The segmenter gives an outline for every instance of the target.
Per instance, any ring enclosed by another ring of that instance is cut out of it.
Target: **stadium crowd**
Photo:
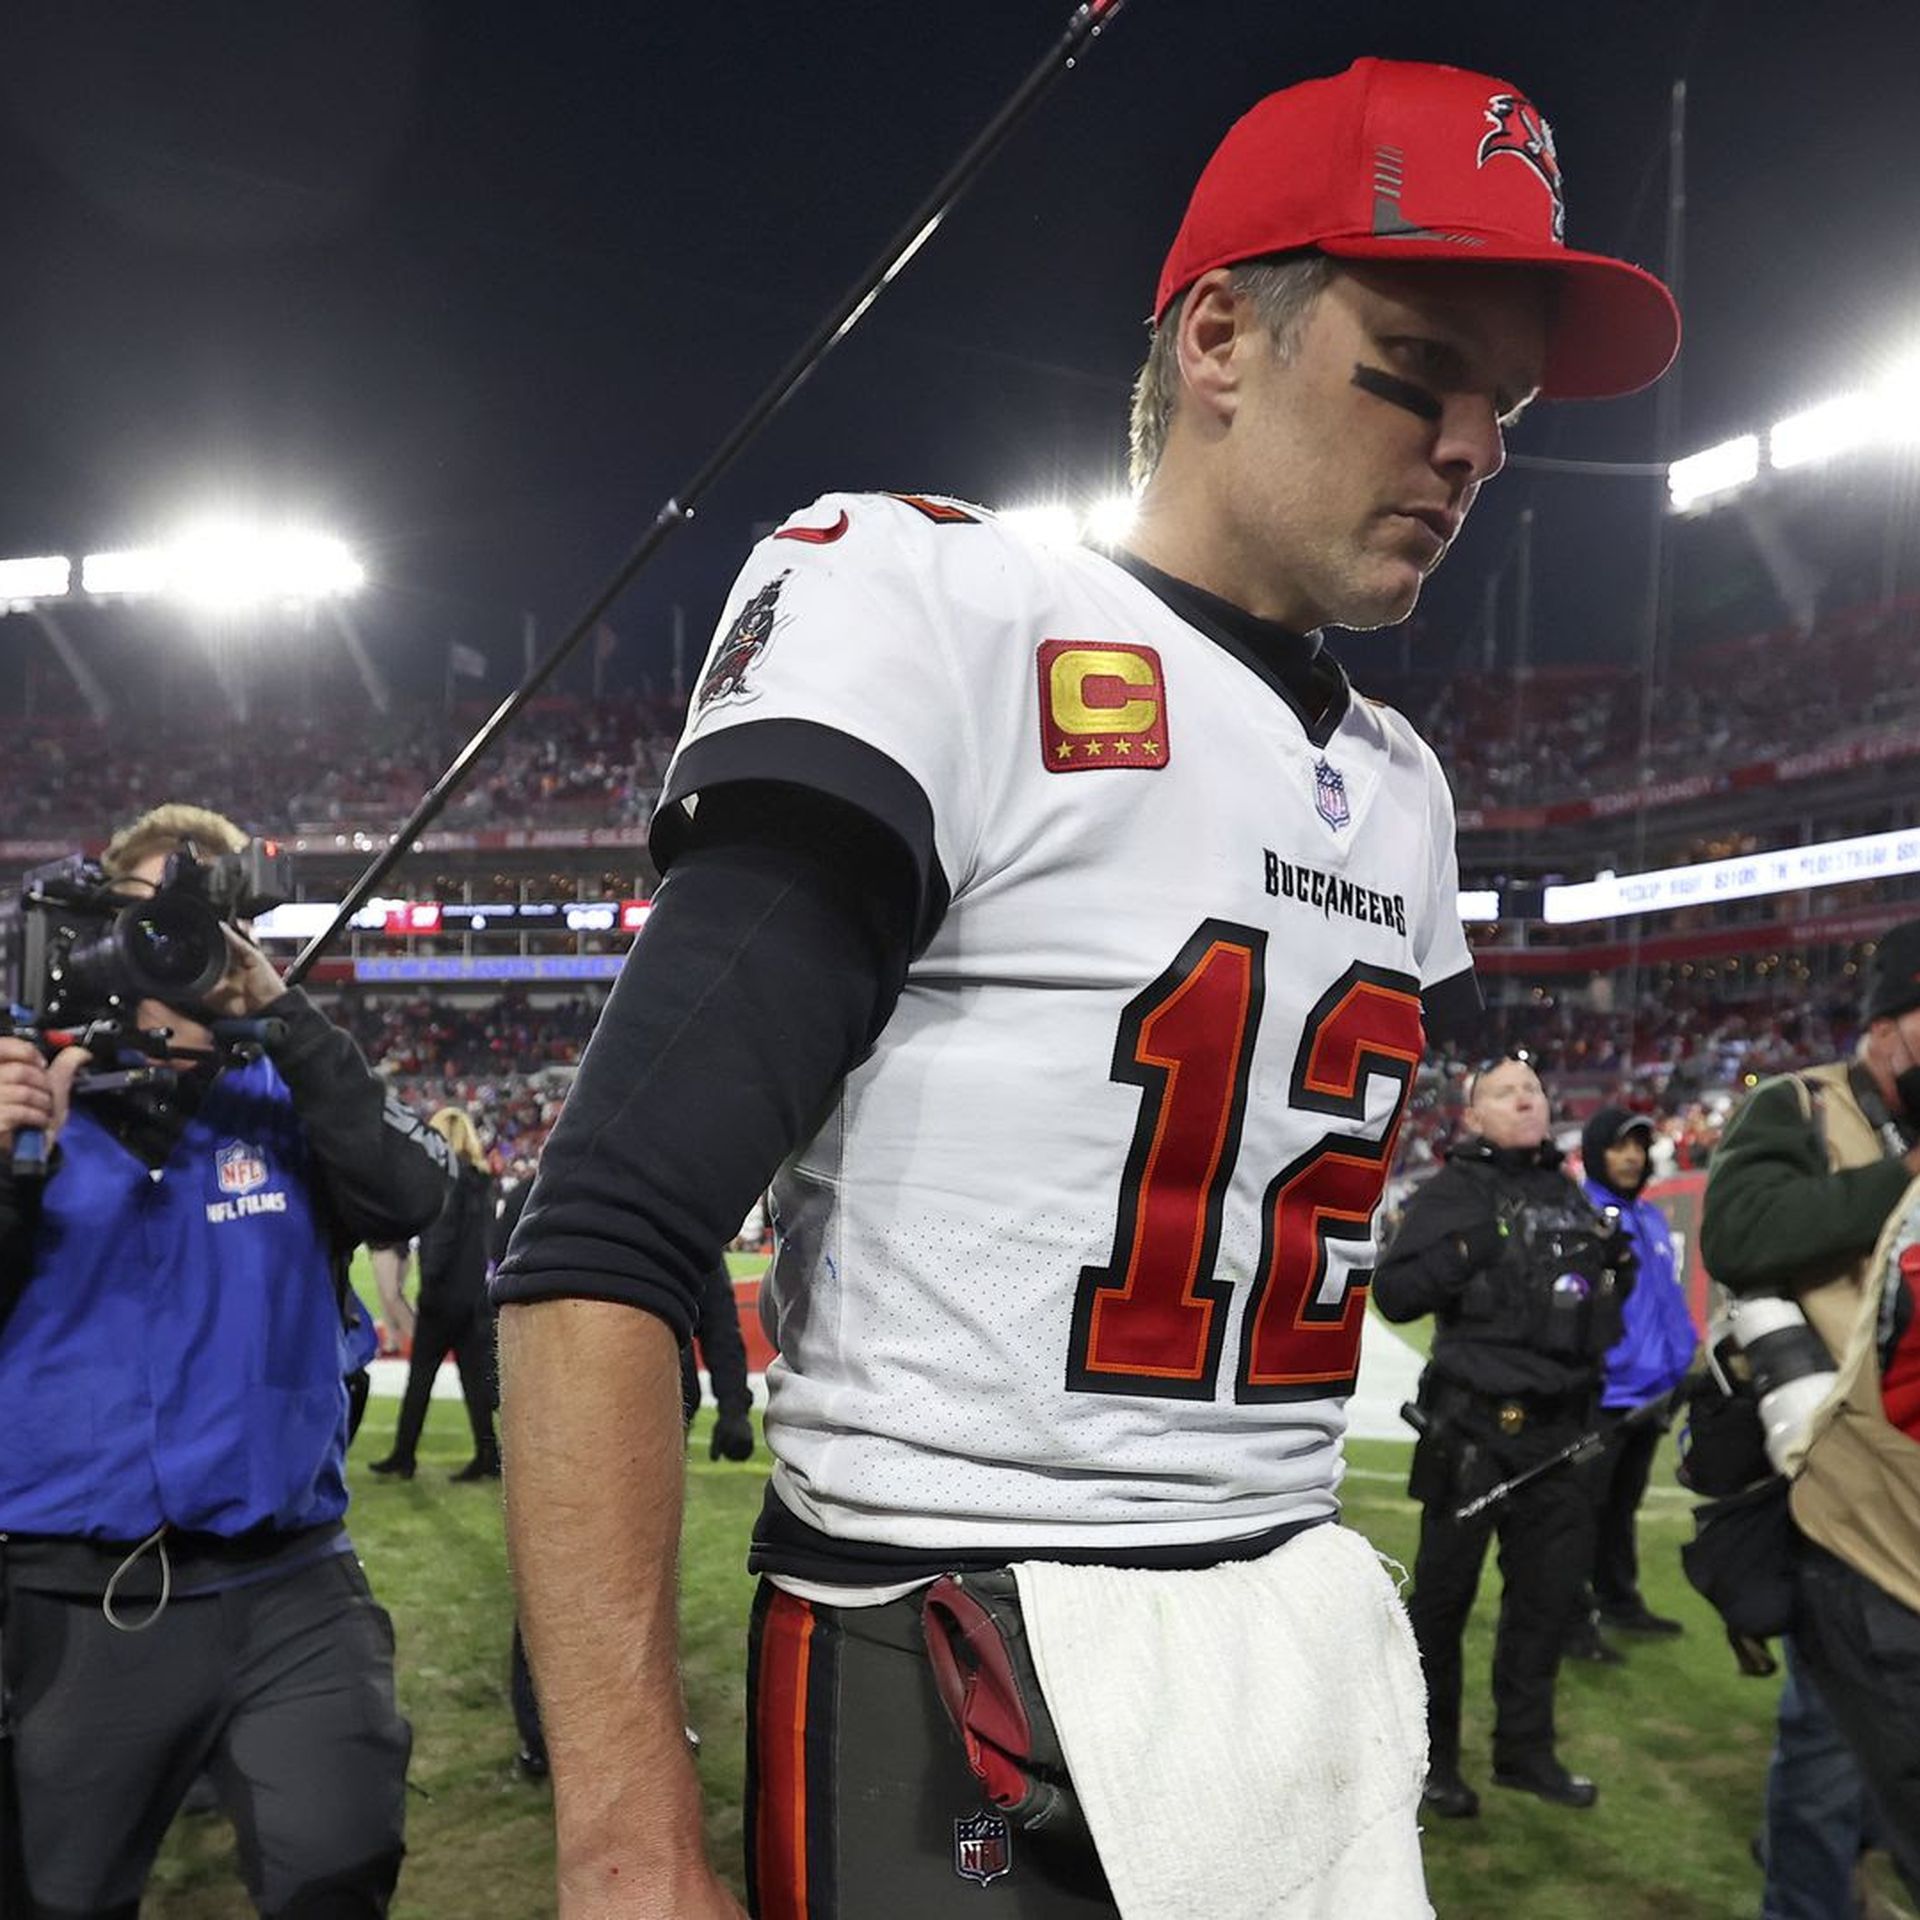
[[[574,1064],[597,1018],[598,1006],[583,998],[536,1008],[523,991],[510,989],[489,1002],[469,1004],[423,996],[401,1000],[379,1000],[348,993],[332,1009],[336,1022],[351,1032],[369,1058],[400,1078],[528,1077],[553,1066]]]
[[[339,704],[311,712],[275,712],[271,726],[208,729],[203,719],[172,724],[142,715],[95,728],[74,715],[0,720],[0,813],[13,835],[82,834],[139,810],[153,792],[191,792],[253,831],[273,835],[380,827],[404,816],[463,745],[472,727],[436,709],[414,708],[380,716]],[[492,754],[487,768],[451,805],[440,823],[447,829],[631,826],[645,823],[671,743],[650,705],[632,697],[611,696],[599,702],[551,698]]]
[[[1766,632],[1683,656],[1661,690],[1647,768],[1639,766],[1640,680],[1629,662],[1571,670],[1546,669],[1530,680],[1358,670],[1361,686],[1407,711],[1435,745],[1462,810],[1626,792],[1638,784],[1707,766],[1730,767],[1882,731],[1920,715],[1910,664],[1920,633],[1920,603],[1834,614],[1808,633]],[[132,813],[155,791],[192,792],[258,833],[376,829],[404,816],[470,734],[470,717],[416,704],[381,717],[340,699],[274,713],[272,728],[207,728],[203,718],[156,721],[150,711],[97,728],[76,715],[0,718],[0,814],[13,834],[59,835]],[[648,819],[679,720],[665,703],[618,692],[596,701],[561,695],[541,700],[442,819],[447,829],[639,826]],[[1840,647],[1850,663],[1844,681],[1826,669]]]
[[[1660,690],[1644,776],[1640,768],[1641,677],[1631,660],[1575,670],[1544,669],[1526,681],[1499,676],[1449,677],[1429,696],[1420,683],[1360,675],[1368,690],[1406,709],[1436,748],[1462,809],[1587,797],[1710,767],[1727,768],[1879,732],[1920,715],[1911,662],[1920,631],[1920,603],[1834,613],[1806,633],[1770,630],[1682,655]],[[1832,673],[1831,662],[1844,649],[1847,675]]]
[[[509,991],[496,999],[472,1006],[423,996],[404,1000],[370,1000],[348,993],[329,1008],[337,1024],[346,1028],[410,1106],[425,1114],[451,1105],[470,1113],[479,1129],[492,1174],[509,1182],[530,1178],[599,1009],[584,998],[535,1008],[523,992]]]
[[[1569,996],[1497,1002],[1491,1010],[1487,1038],[1500,1045],[1524,1048],[1558,1079],[1599,1085],[1606,1093],[1630,1097],[1629,1104],[1702,1090],[1733,1088],[1756,1077],[1789,1069],[1798,1060],[1832,1054],[1851,1042],[1858,1020],[1846,997],[1851,984],[1799,991],[1789,998],[1758,995],[1735,999],[1716,981],[1662,983],[1644,996],[1638,1012],[1594,1009]]]
[[[1616,1104],[1656,1120],[1662,1169],[1704,1166],[1731,1103],[1756,1079],[1850,1049],[1857,1030],[1853,980],[1844,974],[1822,985],[1735,978],[1731,971],[1687,979],[1675,972],[1649,982],[1636,1017],[1624,1009],[1600,1010],[1572,993],[1495,1001],[1481,1042],[1471,1050],[1435,1054],[1407,1114],[1402,1136],[1402,1171],[1419,1176],[1458,1127],[1465,1080],[1481,1055],[1496,1047],[1525,1049],[1556,1093],[1556,1124],[1573,1131],[1599,1106]],[[328,1010],[422,1114],[448,1104],[468,1108],[480,1124],[496,1174],[514,1180],[530,1173],[599,1011],[598,1002],[582,997],[541,1006],[515,988],[487,1000],[371,996],[348,990]]]

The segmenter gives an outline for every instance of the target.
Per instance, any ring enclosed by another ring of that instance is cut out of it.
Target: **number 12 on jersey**
[[[1123,1175],[1113,1251],[1107,1266],[1081,1269],[1066,1382],[1071,1390],[1211,1401],[1216,1393],[1232,1287],[1215,1275],[1223,1211],[1241,1150],[1252,1060],[1263,1009],[1267,935],[1258,929],[1212,919],[1202,923],[1166,972],[1126,1006],[1116,1042],[1111,1078],[1142,1088],[1140,1111]],[[1424,1045],[1418,982],[1409,975],[1356,961],[1321,997],[1304,1022],[1287,1092],[1290,1111],[1348,1123],[1346,1128],[1299,1136],[1305,1149],[1272,1176],[1262,1196],[1262,1244],[1242,1317],[1234,1398],[1246,1404],[1349,1394],[1355,1377],[1369,1268],[1350,1268],[1338,1286],[1327,1285],[1336,1242],[1368,1240]],[[1368,1084],[1375,1075],[1394,1083],[1392,1106],[1377,1134],[1365,1129]]]

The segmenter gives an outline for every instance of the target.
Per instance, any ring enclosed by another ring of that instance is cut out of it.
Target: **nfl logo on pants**
[[[954,1822],[954,1865],[957,1874],[984,1885],[1009,1871],[1011,1851],[1010,1828],[1005,1818],[999,1814],[983,1811]]]

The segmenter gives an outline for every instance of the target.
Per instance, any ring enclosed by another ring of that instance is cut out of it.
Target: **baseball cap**
[[[1657,277],[1627,262],[1565,247],[1563,181],[1549,125],[1524,94],[1504,80],[1458,68],[1368,57],[1335,76],[1308,81],[1266,96],[1231,128],[1200,176],[1159,279],[1154,317],[1207,271],[1255,258],[1311,248],[1340,259],[1472,261],[1536,266],[1552,271],[1559,287],[1541,393],[1554,398],[1601,398],[1637,391],[1662,375],[1677,351],[1681,324],[1674,299]]]
[[[1881,936],[1866,970],[1862,1004],[1862,1021],[1896,1016],[1920,1005],[1920,918],[1896,924]]]

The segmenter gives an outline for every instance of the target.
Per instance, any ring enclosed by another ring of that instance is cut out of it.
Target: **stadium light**
[[[267,529],[241,521],[207,521],[185,530],[164,548],[167,592],[209,608],[235,608],[279,600],[303,601],[352,592],[364,583],[365,573],[341,541],[323,534],[293,529]]]
[[[1920,351],[1916,351],[1895,366],[1876,391],[1880,421],[1880,437],[1891,444],[1907,446],[1920,445]]]
[[[1776,421],[1764,438],[1747,434],[1672,463],[1667,470],[1671,510],[1681,513],[1758,480],[1762,469],[1783,472],[1817,465],[1870,448],[1920,449],[1920,347],[1913,347],[1890,362],[1870,387],[1845,391]]]
[[[1138,516],[1138,500],[1131,492],[1107,495],[1093,502],[1084,515],[1084,536],[1090,544],[1103,548],[1112,548],[1123,543],[1133,528]]]
[[[1775,423],[1768,432],[1768,464],[1779,471],[1833,459],[1870,443],[1879,429],[1878,410],[1867,392],[1851,392],[1809,408]]]
[[[85,595],[98,596],[144,595],[160,592],[165,585],[165,570],[162,556],[158,549],[146,548],[103,552],[84,556],[81,563],[81,590]]]
[[[1758,476],[1760,457],[1759,436],[1749,433],[1673,462],[1668,467],[1668,487],[1673,510],[1682,511],[1712,496],[1744,486]]]
[[[70,559],[62,554],[0,561],[0,609],[25,608],[40,600],[62,597],[67,593],[72,568]]]
[[[998,513],[997,518],[1004,524],[1042,544],[1060,546],[1076,545],[1080,539],[1081,517],[1072,507],[1059,503],[1047,503],[1007,509]]]
[[[172,596],[203,607],[232,609],[272,602],[306,601],[354,592],[366,582],[365,570],[339,538],[301,529],[272,529],[241,521],[207,521],[194,524],[163,545],[86,555],[80,565],[81,592],[94,597]]]

